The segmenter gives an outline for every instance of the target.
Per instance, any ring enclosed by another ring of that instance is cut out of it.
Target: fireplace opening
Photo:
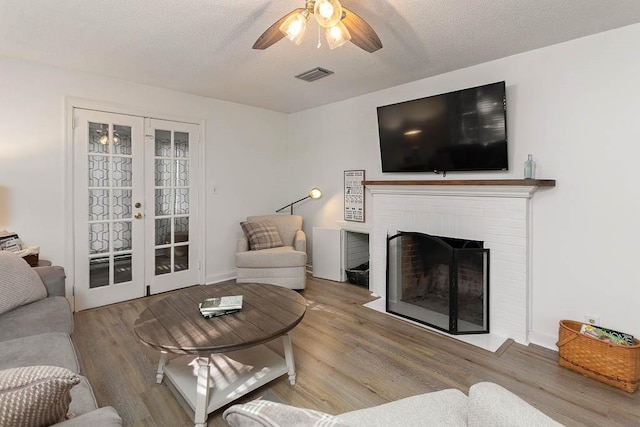
[[[489,249],[484,248],[484,242],[478,241],[436,236],[414,232],[401,232],[387,239],[387,312],[401,316],[453,334],[473,334],[489,332]]]

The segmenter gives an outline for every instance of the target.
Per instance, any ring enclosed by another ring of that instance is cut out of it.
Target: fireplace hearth
[[[489,332],[489,249],[484,248],[482,241],[460,239],[413,232],[400,232],[387,238],[387,312],[401,316],[453,334],[477,334]]]

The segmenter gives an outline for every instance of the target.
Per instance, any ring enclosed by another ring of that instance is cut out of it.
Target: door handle
[[[136,202],[134,206],[136,208],[141,208],[141,204],[140,202]]]
[[[143,215],[139,212],[137,212],[134,214],[134,218],[137,219],[141,219]]]

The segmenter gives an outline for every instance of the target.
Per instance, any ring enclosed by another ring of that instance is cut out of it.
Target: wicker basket
[[[586,376],[631,393],[637,391],[640,380],[640,343],[639,339],[634,339],[634,345],[630,346],[610,344],[579,332],[583,323],[569,320],[560,320],[559,339],[557,345],[559,349],[559,365],[575,371]]]

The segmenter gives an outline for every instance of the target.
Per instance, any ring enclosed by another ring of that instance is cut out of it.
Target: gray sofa
[[[244,427],[311,426],[316,425],[342,427],[404,427],[421,426],[456,427],[461,426],[484,427],[557,427],[562,426],[506,389],[494,383],[481,382],[471,386],[468,396],[456,389],[448,389],[414,396],[369,408],[349,412],[334,416],[324,413],[261,400],[232,406],[224,412],[223,417],[231,427]]]
[[[0,371],[15,368],[34,366],[54,366],[66,368],[77,374],[81,372],[71,335],[73,328],[73,316],[68,302],[65,296],[65,274],[62,266],[35,267],[46,288],[47,293],[46,297],[15,308],[0,315]],[[106,427],[122,425],[122,420],[113,407],[98,408],[92,389],[86,377],[80,376],[80,382],[71,389],[71,403],[68,410],[76,416],[55,425],[67,427],[78,426]]]

